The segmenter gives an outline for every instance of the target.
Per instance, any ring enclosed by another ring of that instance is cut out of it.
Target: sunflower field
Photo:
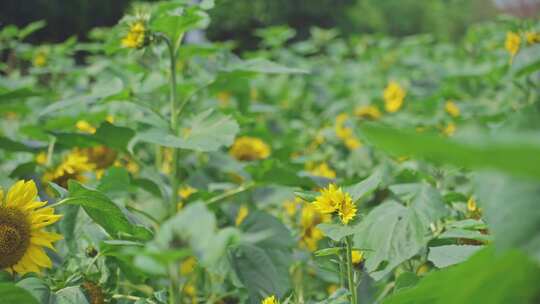
[[[295,29],[277,25],[256,31],[261,43],[256,50],[235,51],[234,42],[188,42],[188,33],[206,28],[214,1],[172,1],[138,5],[111,28],[95,28],[84,42],[72,38],[61,43],[31,44],[27,38],[47,25],[39,20],[24,27],[3,24],[0,30],[0,304],[205,303],[290,304],[294,303],[353,304],[540,303],[540,20],[504,16],[471,26],[459,41],[445,43],[427,34],[397,38],[380,34],[341,35],[336,29],[312,28],[308,39],[296,39]]]

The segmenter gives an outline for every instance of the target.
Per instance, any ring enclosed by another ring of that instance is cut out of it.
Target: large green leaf
[[[447,246],[430,247],[429,251],[428,260],[432,262],[436,267],[441,268],[460,263],[468,259],[472,255],[479,250],[483,248],[483,246],[461,245],[445,245]]]
[[[69,196],[66,200],[66,204],[77,205],[81,205],[88,215],[110,235],[118,238],[127,237],[133,237],[143,239],[151,238],[152,234],[146,228],[132,224],[128,219],[121,209],[104,194],[98,191],[87,188],[72,179],[68,182]]]
[[[267,213],[260,211],[256,211],[249,214],[249,216],[244,220],[240,226],[241,230],[251,233],[268,232],[268,237],[261,240],[256,243],[259,247],[278,248],[282,248],[284,249],[293,247],[295,243],[290,232],[280,220]]]
[[[400,130],[378,125],[365,124],[361,129],[362,133],[368,138],[369,142],[387,151],[397,155],[410,155],[441,163],[445,163],[472,168],[492,168],[516,175],[540,179],[540,138],[537,134],[509,133],[490,135],[473,132],[467,138],[457,139],[448,139],[433,134],[421,133],[410,130]]]
[[[483,215],[490,232],[495,236],[495,245],[499,248],[509,249],[519,247],[540,262],[540,209],[538,203],[538,199],[540,196],[540,183],[531,181],[518,179],[500,174],[488,173],[476,174],[474,181],[478,200],[478,205],[483,209]]]
[[[540,278],[540,270],[537,265],[529,260],[523,253],[514,250],[501,255],[492,248],[487,248],[478,252],[467,261],[461,264],[431,273],[421,280],[415,287],[402,289],[386,300],[383,304],[470,304],[486,303],[495,304],[518,303],[536,303],[535,299],[540,293],[538,282]]]
[[[393,191],[399,190],[397,194],[410,205],[406,207],[393,201],[386,202],[372,210],[358,225],[354,237],[355,247],[366,249],[366,268],[374,279],[379,280],[401,263],[417,254],[425,246],[432,236],[429,229],[429,225],[446,214],[442,200],[434,188],[426,184],[411,184],[404,186],[396,186]]]
[[[67,287],[60,290],[56,293],[57,298],[56,303],[59,304],[89,304],[88,300],[83,291],[81,287],[75,286],[70,286],[72,287]]]
[[[262,298],[271,295],[275,295],[279,298],[282,298],[290,287],[291,284],[288,271],[291,257],[283,251],[278,249],[265,249],[255,246],[246,244],[231,248],[230,253],[230,260],[238,277],[248,290],[250,297],[250,303],[254,304],[260,303]]]
[[[131,151],[135,144],[140,141],[152,143],[164,146],[199,151],[215,151],[222,147],[231,145],[239,129],[238,124],[229,116],[213,113],[212,108],[192,117],[181,131],[182,136],[176,136],[167,130],[158,129],[154,128],[146,131],[140,132],[134,137],[130,144]]]
[[[16,283],[16,285],[23,288],[32,294],[34,298],[38,299],[39,303],[44,304],[51,304],[56,303],[55,296],[51,291],[47,284],[42,280],[36,277],[27,277]]]
[[[31,294],[23,288],[15,285],[11,283],[0,283],[0,291],[1,299],[2,303],[9,303],[40,304]]]
[[[344,190],[348,192],[352,197],[353,201],[357,201],[362,198],[370,194],[377,189],[382,180],[382,176],[380,171],[377,171],[367,178],[356,184],[347,187],[346,186]]]

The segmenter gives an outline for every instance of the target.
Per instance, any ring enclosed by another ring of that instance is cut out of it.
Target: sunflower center
[[[8,268],[16,264],[23,257],[29,246],[30,242],[30,225],[28,222],[24,213],[17,209],[13,208],[0,207],[0,269]]]

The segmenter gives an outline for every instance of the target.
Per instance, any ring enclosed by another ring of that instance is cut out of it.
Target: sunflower
[[[396,112],[402,107],[404,99],[406,95],[406,91],[400,86],[400,84],[394,81],[390,81],[385,89],[383,93],[383,97],[385,102],[385,108],[387,112],[391,113]]]
[[[234,143],[229,152],[231,156],[238,160],[243,161],[247,161],[260,160],[268,158],[270,154],[271,150],[268,144],[267,144],[262,140],[255,137],[243,136],[236,139]]]
[[[266,298],[262,300],[261,304],[276,304],[279,302],[275,299],[277,298],[273,295],[272,296],[266,297]]]
[[[52,262],[45,252],[43,247],[46,247],[54,250],[52,243],[62,239],[61,235],[51,232],[46,232],[43,228],[57,222],[61,217],[61,215],[54,214],[54,209],[50,207],[44,207],[48,202],[42,202],[36,199],[37,193],[37,189],[35,183],[31,180],[26,182],[21,180],[11,186],[4,201],[4,192],[0,188],[0,269],[13,273],[24,274],[30,272],[40,273],[41,268],[52,268]]]
[[[51,181],[65,188],[67,187],[68,180],[72,179],[80,181],[85,181],[86,177],[82,174],[95,169],[95,165],[89,162],[88,156],[81,154],[79,151],[75,150],[70,153],[64,157],[63,161],[54,170],[46,172],[43,176],[43,181],[47,182]]]
[[[129,30],[125,37],[121,41],[121,47],[138,49],[144,46],[147,39],[146,34],[147,31],[145,25],[142,21],[137,21],[129,25]]]
[[[349,193],[343,191],[342,188],[338,187],[334,184],[330,184],[327,188],[320,189],[320,195],[316,197],[314,202],[312,204],[320,213],[325,214],[331,214],[336,212],[339,216],[342,223],[347,225],[355,217],[357,210],[356,206],[353,201]]]

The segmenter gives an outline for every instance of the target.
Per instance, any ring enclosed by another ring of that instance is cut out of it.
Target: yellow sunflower
[[[334,184],[330,184],[327,188],[320,190],[320,195],[316,197],[315,201],[312,203],[316,209],[320,212],[324,214],[329,214],[337,212],[343,224],[347,224],[355,217],[357,210],[356,206],[353,201],[349,193],[345,192]]]
[[[143,47],[145,43],[146,39],[146,29],[145,24],[141,21],[136,21],[129,26],[129,30],[125,37],[121,41],[121,47],[138,49]]]
[[[75,150],[70,153],[64,157],[63,161],[54,170],[46,172],[43,176],[43,180],[45,183],[51,181],[65,188],[67,187],[68,180],[72,179],[84,182],[87,178],[82,174],[95,169],[95,165],[90,162],[88,156],[81,154],[79,151]]]
[[[402,107],[404,99],[406,95],[406,91],[400,85],[400,84],[395,81],[390,81],[385,89],[383,93],[383,97],[385,102],[385,108],[387,112],[392,113],[396,112]]]
[[[276,297],[272,295],[273,296],[270,296],[262,300],[261,304],[276,304],[279,302],[276,299]]]
[[[13,273],[24,274],[30,272],[34,272],[39,273],[42,268],[52,268],[52,262],[45,252],[43,247],[46,247],[54,250],[52,243],[62,239],[62,236],[56,233],[46,231],[42,228],[53,224],[61,218],[61,215],[54,214],[54,209],[50,207],[44,207],[48,202],[42,202],[37,199],[37,189],[35,183],[31,180],[26,182],[21,179],[10,188],[4,201],[4,194],[2,189],[0,189],[0,269]]]
[[[229,152],[231,156],[238,160],[243,161],[247,161],[260,160],[268,158],[270,154],[271,150],[268,144],[267,144],[262,140],[258,138],[246,136],[243,136],[236,139]]]

